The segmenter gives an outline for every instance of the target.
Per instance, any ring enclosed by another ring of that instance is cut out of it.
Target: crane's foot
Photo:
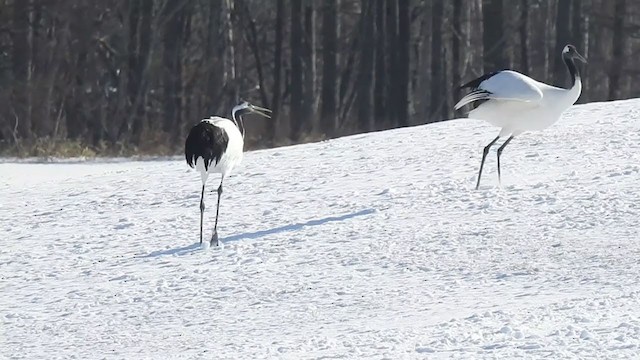
[[[219,246],[219,239],[217,231],[214,231],[210,242],[210,246]]]

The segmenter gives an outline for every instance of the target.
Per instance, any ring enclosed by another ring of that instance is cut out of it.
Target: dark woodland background
[[[569,78],[559,53],[566,43],[573,43],[589,62],[584,68],[584,88],[580,103],[640,96],[640,0],[197,0],[0,0],[0,150],[4,155],[45,156],[168,154],[180,152],[188,128],[208,115],[230,116],[230,109],[240,98],[274,110],[274,120],[248,119],[247,147],[275,146],[368,131],[446,120],[456,116],[452,108],[460,94],[457,86],[488,71],[511,67],[547,83],[566,86]]]

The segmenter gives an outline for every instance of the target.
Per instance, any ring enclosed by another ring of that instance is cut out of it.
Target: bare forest
[[[317,140],[356,133],[446,120],[463,115],[453,112],[461,84],[490,71],[511,68],[550,84],[566,86],[570,80],[559,53],[570,42],[590,61],[583,68],[584,88],[580,103],[640,97],[640,0],[146,0],[0,0],[0,152],[6,156],[172,154],[182,150],[186,132],[199,120],[210,115],[230,116],[230,109],[242,98],[275,111],[273,120],[253,119],[246,120],[249,149]]]

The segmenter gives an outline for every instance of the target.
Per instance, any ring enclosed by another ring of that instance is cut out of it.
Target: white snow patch
[[[204,252],[199,243],[199,173],[188,170],[183,160],[129,161],[0,163],[0,357],[13,358],[245,359],[358,358],[420,359],[427,358],[637,358],[640,345],[640,241],[640,100],[574,106],[559,123],[541,133],[526,133],[516,138],[503,153],[502,187],[497,186],[494,151],[488,158],[480,191],[473,191],[482,149],[499,131],[481,122],[466,119],[342,138],[325,142],[247,153],[245,161],[225,183],[218,231],[224,247]],[[213,224],[215,188],[206,191],[206,233],[210,236]]]

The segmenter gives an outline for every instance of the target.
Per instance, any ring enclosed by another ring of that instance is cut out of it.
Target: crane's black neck
[[[242,117],[245,111],[243,110],[237,110],[232,113],[232,117],[235,124],[238,128],[242,135],[243,140],[245,136],[245,130]]]
[[[580,79],[580,73],[573,59],[570,55],[566,54],[563,54],[562,56],[565,63],[567,67],[571,77],[571,87],[575,86],[577,81],[581,80]]]

